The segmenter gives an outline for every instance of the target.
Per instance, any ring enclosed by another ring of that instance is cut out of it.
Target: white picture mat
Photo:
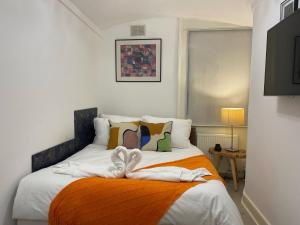
[[[129,81],[133,82],[148,81],[157,82],[161,81],[161,39],[143,39],[139,40],[116,40],[116,67],[117,81]],[[155,44],[156,46],[156,76],[154,77],[122,77],[121,74],[121,45],[144,45],[147,44]]]

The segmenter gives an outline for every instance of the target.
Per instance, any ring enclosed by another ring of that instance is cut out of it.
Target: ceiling
[[[202,20],[209,20],[229,23],[246,26],[252,26],[252,21],[251,0],[71,0],[77,7],[77,8],[93,21],[100,29],[108,28],[114,25],[137,20],[155,17],[169,17],[190,18]]]

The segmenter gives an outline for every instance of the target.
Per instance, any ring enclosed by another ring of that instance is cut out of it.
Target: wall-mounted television
[[[279,23],[273,27],[268,31],[267,40],[266,66],[265,73],[265,78],[264,95],[269,96],[292,95],[300,95],[300,10],[297,10],[296,12]]]

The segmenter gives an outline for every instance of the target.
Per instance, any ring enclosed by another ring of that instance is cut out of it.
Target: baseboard
[[[241,202],[243,206],[253,220],[257,225],[271,225],[271,224],[262,213],[249,197],[245,192],[245,189],[243,192],[242,200]]]

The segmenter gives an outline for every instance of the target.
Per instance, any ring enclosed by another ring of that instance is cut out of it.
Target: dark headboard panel
[[[78,151],[82,149],[93,142],[95,136],[95,132],[93,122],[94,118],[97,117],[97,108],[89,108],[91,109],[78,110],[74,112],[74,126],[75,132],[76,150]]]
[[[92,143],[95,136],[95,133],[93,124],[93,120],[97,115],[97,108],[91,108],[89,109],[78,110],[74,112],[74,139],[68,141],[58,145],[45,150],[36,154],[32,155],[32,172],[42,169],[55,164],[67,158],[75,153],[79,151],[89,144]]]
[[[55,164],[61,161],[74,154],[75,152],[75,140],[73,139],[45,150],[36,154],[32,155],[32,172],[34,172],[41,169]]]
[[[196,127],[192,127],[191,131],[190,138],[189,137],[191,144],[193,144],[195,146],[197,146],[197,134]]]

